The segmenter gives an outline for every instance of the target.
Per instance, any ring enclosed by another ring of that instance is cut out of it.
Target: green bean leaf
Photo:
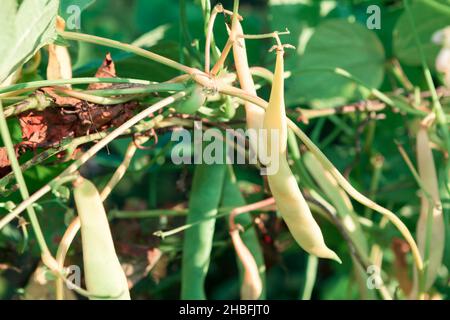
[[[411,12],[415,20],[419,39],[429,66],[434,68],[436,56],[442,47],[432,42],[433,33],[449,25],[450,17],[450,12],[449,1],[445,0],[446,4],[445,6],[442,1],[426,0],[422,0],[414,3],[411,7]],[[404,12],[398,21],[394,31],[394,49],[396,54],[400,61],[406,64],[417,66],[421,64],[419,51],[415,40],[415,36],[411,29],[411,24],[407,12]]]
[[[366,87],[377,88],[381,85],[384,77],[384,63],[385,57],[384,48],[374,32],[357,23],[352,23],[340,20],[333,19],[321,23],[306,45],[304,55],[300,57],[297,68],[293,72],[293,77],[286,82],[288,104],[309,103],[316,108],[330,107],[345,103],[349,101],[366,97],[370,93],[353,81],[334,73],[336,68],[341,68],[362,81]]]

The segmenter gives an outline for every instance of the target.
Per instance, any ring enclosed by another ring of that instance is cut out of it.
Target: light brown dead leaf
[[[102,65],[97,71],[95,75],[95,77],[100,78],[112,78],[116,77],[116,69],[110,53],[107,53]],[[102,83],[93,83],[95,84],[90,84],[88,88],[91,90],[97,90],[104,89],[112,86],[110,85],[112,84]]]
[[[391,245],[394,255],[394,272],[396,277],[399,284],[400,289],[407,295],[411,292],[412,286],[412,282],[409,276],[408,270],[409,270],[406,257],[409,251],[410,251],[410,247],[408,243],[404,240],[400,238],[393,238]]]

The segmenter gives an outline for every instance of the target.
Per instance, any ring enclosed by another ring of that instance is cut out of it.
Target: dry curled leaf
[[[115,65],[113,61],[110,53],[107,53],[102,65],[97,71],[95,75],[95,77],[100,78],[112,78],[116,77],[116,72]],[[111,84],[101,83],[95,83],[89,85],[89,89],[92,90],[96,90],[103,89],[107,88],[111,86]]]

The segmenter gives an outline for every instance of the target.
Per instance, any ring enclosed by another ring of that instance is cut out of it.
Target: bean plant
[[[0,299],[185,299],[189,300],[222,299],[262,300],[267,299],[421,299],[448,299],[450,258],[449,223],[450,167],[450,4],[447,0],[343,1],[226,1],[222,4],[210,0],[130,1],[3,0],[0,9]]]

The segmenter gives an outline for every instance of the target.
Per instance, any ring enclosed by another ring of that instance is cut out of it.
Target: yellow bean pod
[[[269,186],[276,201],[277,207],[296,242],[307,252],[318,257],[332,259],[340,263],[341,261],[335,252],[328,248],[325,243],[320,227],[314,219],[308,206],[299,188],[296,180],[291,170],[287,161],[287,122],[284,99],[284,49],[280,46],[277,50],[276,65],[273,84],[270,98],[263,122],[263,127],[266,131],[265,138],[265,146],[270,162],[268,166],[275,166],[276,172],[268,175],[268,180]],[[278,130],[277,140],[272,141],[271,130]],[[271,154],[273,144],[276,144],[273,149],[278,154]]]
[[[259,273],[258,266],[253,256],[249,250],[244,243],[239,234],[239,230],[237,229],[231,231],[230,234],[234,247],[240,261],[241,261],[244,271],[240,292],[242,300],[257,300],[260,298],[263,288],[262,280]]]
[[[103,203],[95,186],[88,180],[81,178],[74,183],[74,197],[78,214],[80,218],[85,279],[88,291],[97,297],[103,297],[108,300],[130,300],[127,279],[117,256]]]
[[[244,33],[239,19],[233,19],[233,32],[236,38],[233,47],[233,54],[235,63],[236,71],[241,88],[249,94],[257,97],[257,93],[248,62],[245,39],[241,37]],[[259,130],[262,128],[264,116],[264,110],[251,102],[245,101],[246,119],[248,129]],[[250,140],[253,146],[257,147],[257,137],[251,136]]]
[[[417,134],[417,150],[418,170],[425,189],[429,194],[433,203],[430,203],[429,199],[423,194],[421,197],[421,206],[420,215],[417,226],[417,241],[420,253],[424,258],[427,240],[426,237],[430,231],[428,262],[425,275],[426,281],[423,289],[426,291],[431,287],[437,277],[438,271],[441,266],[444,253],[445,243],[445,233],[444,220],[439,192],[438,181],[434,160],[426,127],[421,126]],[[417,277],[415,275],[414,288],[414,293],[418,288]],[[427,231],[428,218],[430,213],[430,225],[431,229]],[[432,211],[428,210],[432,207]]]

